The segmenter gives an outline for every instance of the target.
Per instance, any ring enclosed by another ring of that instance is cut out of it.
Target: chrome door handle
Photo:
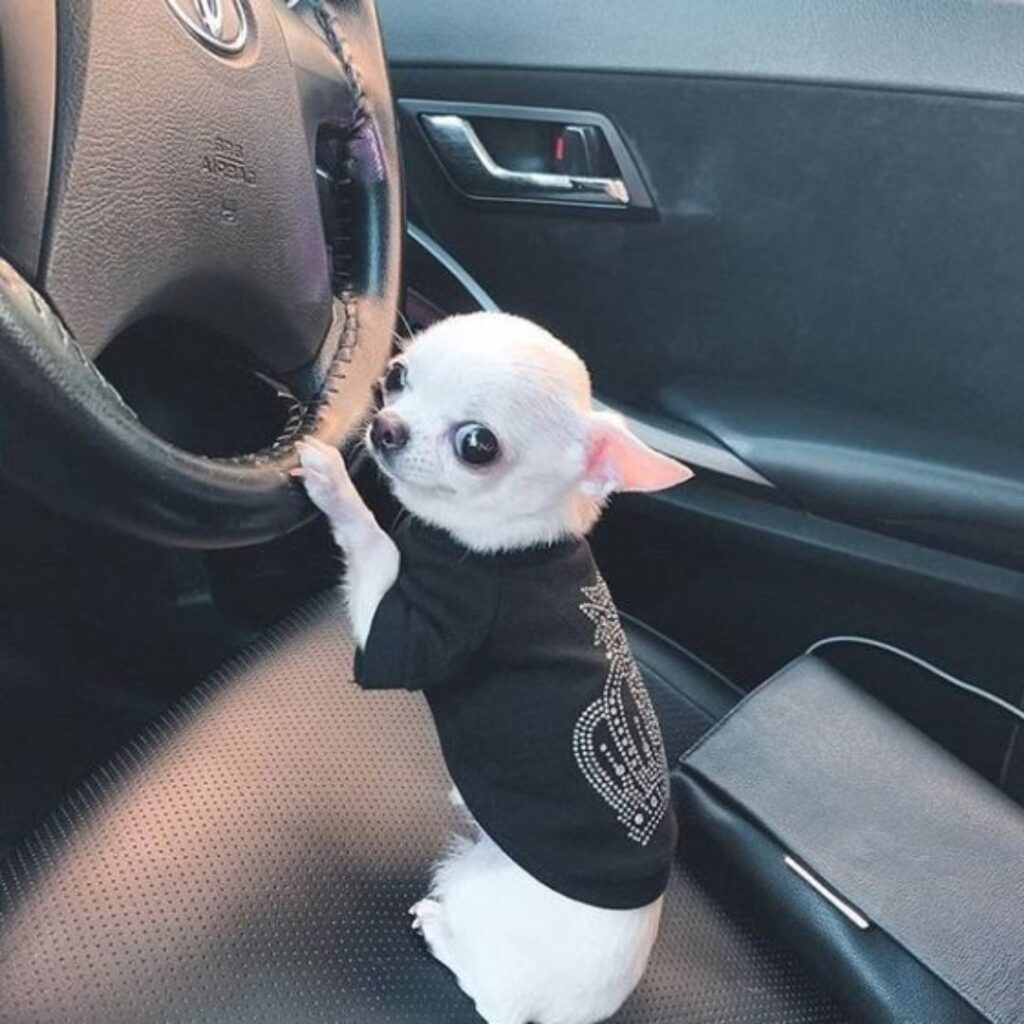
[[[422,115],[422,123],[442,162],[456,185],[465,193],[475,198],[567,203],[596,206],[617,207],[630,206],[631,198],[625,182],[619,177],[593,177],[554,173],[511,170],[496,164],[467,118],[453,114],[427,113]]]

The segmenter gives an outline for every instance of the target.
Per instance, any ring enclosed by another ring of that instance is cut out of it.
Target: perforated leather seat
[[[87,783],[1,871],[4,912],[0,932],[0,1024],[283,1024],[317,1022],[456,1024],[478,1019],[444,968],[431,959],[409,927],[405,909],[422,893],[429,864],[452,826],[445,773],[426,708],[418,694],[359,692],[349,676],[352,654],[337,594],[327,595],[301,611],[186,700],[176,711]],[[722,904],[682,860],[670,884],[662,933],[643,984],[616,1019],[623,1024],[837,1024],[841,1019],[827,998],[741,906]],[[633,623],[630,636],[658,707],[671,757],[690,743],[738,698],[728,683],[680,649]]]

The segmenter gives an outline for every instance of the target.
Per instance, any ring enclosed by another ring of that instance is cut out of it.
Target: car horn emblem
[[[241,0],[166,0],[167,5],[192,35],[212,50],[226,54],[235,54],[242,50],[248,38],[248,24],[245,11]]]
[[[223,11],[220,0],[196,0],[196,6],[203,24],[211,35],[220,38],[223,26]]]

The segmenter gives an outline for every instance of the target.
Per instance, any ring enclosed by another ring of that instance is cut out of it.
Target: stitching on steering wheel
[[[322,0],[310,0],[314,16],[322,31],[326,41],[342,65],[344,72],[355,89],[356,120],[353,125],[353,130],[358,130],[368,116],[365,107],[365,94],[362,83],[362,78],[351,57],[343,32],[334,30],[338,20],[334,13],[326,9]]]
[[[286,424],[275,440],[261,450],[212,461],[251,465],[269,461],[282,452],[292,450],[296,442],[320,423],[327,398],[338,393],[346,376],[345,365],[352,361],[359,339],[359,303],[351,288],[351,271],[347,267],[337,272],[343,283],[336,297],[342,308],[344,319],[337,346],[317,395],[304,406],[295,401]],[[341,64],[344,73],[355,91],[355,118],[348,132],[350,137],[362,130],[369,119],[361,75],[351,55],[335,14],[324,7],[323,0],[310,0],[310,6],[326,42]],[[350,169],[354,159],[349,145],[346,160]]]
[[[309,405],[299,434],[313,428],[320,421],[326,396],[337,394],[345,375],[344,365],[351,362],[358,342],[359,319],[358,300],[351,290],[351,271],[346,268],[338,272],[344,282],[337,296],[341,303],[345,318],[336,352],[329,367],[319,394]],[[352,57],[335,13],[327,9],[322,0],[310,0],[312,11],[327,43],[341,64],[345,74],[355,91],[356,117],[349,130],[350,137],[360,131],[368,119],[365,93],[360,72]],[[354,160],[349,146],[346,162],[350,169]],[[292,435],[292,444],[299,435]]]
[[[270,461],[278,454],[291,450],[299,439],[310,431],[319,423],[323,407],[328,396],[337,394],[345,377],[345,365],[351,362],[358,342],[358,301],[348,292],[336,297],[337,304],[341,306],[344,322],[338,336],[337,347],[325,374],[323,383],[316,396],[304,405],[292,396],[292,404],[286,424],[273,442],[256,452],[224,457],[201,456],[211,461],[223,464],[252,465]]]

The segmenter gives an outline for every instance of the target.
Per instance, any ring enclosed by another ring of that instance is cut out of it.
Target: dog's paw
[[[436,918],[441,912],[441,904],[436,900],[425,897],[409,908],[408,914],[412,917],[411,926],[413,930],[419,933],[423,933],[425,923],[432,918]]]
[[[340,518],[362,507],[362,502],[350,479],[343,459],[339,451],[315,439],[311,438],[295,444],[301,466],[292,471],[292,475],[300,478],[311,501],[329,517]]]

